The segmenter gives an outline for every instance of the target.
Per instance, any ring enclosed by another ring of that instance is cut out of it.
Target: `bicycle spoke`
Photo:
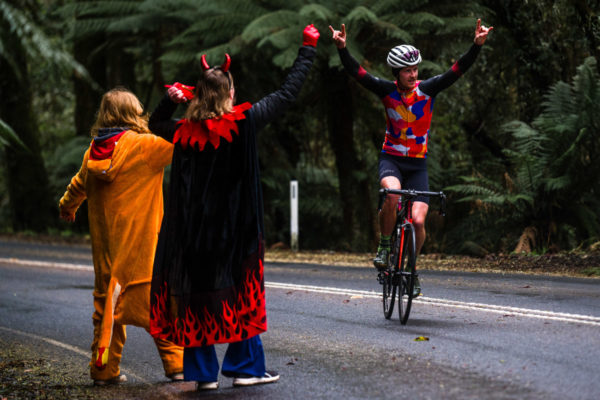
[[[380,277],[383,273],[383,309],[385,318],[388,319],[392,316],[398,283],[395,277],[395,272],[397,269],[400,245],[400,239],[397,230],[393,231],[391,239],[391,253],[389,258],[389,262],[387,270],[380,273]]]
[[[387,270],[380,273],[384,276],[382,276],[383,286],[383,309],[385,318],[388,319],[390,318],[393,312],[394,305],[396,292],[396,287],[393,283],[391,271]]]
[[[402,325],[406,324],[408,320],[412,304],[412,296],[414,285],[416,269],[415,238],[412,224],[406,224],[404,227],[404,235],[405,239],[402,253],[402,257],[400,261],[400,272],[401,276],[398,294],[398,302],[399,318]]]

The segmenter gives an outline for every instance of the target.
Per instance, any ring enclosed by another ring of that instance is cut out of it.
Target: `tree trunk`
[[[125,43],[116,38],[111,40],[112,43],[108,50],[106,57],[108,62],[107,75],[107,89],[111,89],[117,86],[122,86],[133,92],[139,97],[136,85],[135,60],[133,56],[128,52],[124,51]]]
[[[31,85],[29,80],[26,54],[19,39],[8,32],[6,40],[1,41],[8,47],[4,50],[11,54],[16,64],[11,65],[4,59],[0,58],[0,91],[2,98],[0,105],[0,117],[12,128],[27,147],[28,151],[14,146],[5,148],[5,158],[10,211],[13,229],[19,231],[24,230],[43,231],[57,222],[58,211],[52,200],[49,189],[48,178],[41,154],[37,121],[32,108],[32,98]]]
[[[91,127],[95,121],[96,113],[99,107],[101,97],[103,93],[101,88],[106,87],[106,58],[104,52],[96,49],[105,41],[104,34],[84,38],[75,41],[74,46],[74,58],[86,68],[92,78],[100,87],[95,89],[91,83],[77,76],[74,77],[75,101],[75,119],[76,135],[89,136]]]
[[[329,136],[330,144],[335,154],[340,196],[340,203],[342,208],[343,222],[347,228],[343,230],[346,250],[357,251],[371,250],[374,239],[373,222],[375,218],[375,212],[372,198],[370,180],[374,177],[364,173],[365,167],[357,155],[354,143],[354,134],[353,130],[354,116],[352,94],[347,75],[344,71],[330,70],[326,76],[328,84],[327,93]]]

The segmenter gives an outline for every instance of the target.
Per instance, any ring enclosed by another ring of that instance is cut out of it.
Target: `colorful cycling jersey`
[[[451,85],[472,65],[478,54],[481,46],[473,44],[469,50],[445,73],[417,83],[413,89],[408,91],[399,91],[396,82],[377,78],[366,72],[350,54],[346,48],[338,49],[342,63],[347,72],[357,79],[360,84],[380,97],[386,112],[386,132],[382,152],[391,155],[418,158],[426,158],[429,133],[433,111],[434,99],[437,94]]]

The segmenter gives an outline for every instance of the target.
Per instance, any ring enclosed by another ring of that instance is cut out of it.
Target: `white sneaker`
[[[249,376],[241,377],[241,376],[234,378],[233,383],[234,386],[249,386],[253,385],[270,383],[278,381],[280,377],[278,373],[274,371],[268,371],[262,376]]]
[[[127,379],[126,375],[121,374],[116,377],[106,380],[94,380],[94,385],[97,386],[116,385],[127,381]]]
[[[207,390],[213,390],[218,389],[219,385],[219,382],[217,381],[213,381],[215,382],[197,382],[197,389],[198,391]]]
[[[176,382],[183,381],[184,379],[184,375],[181,371],[180,373],[175,373],[168,376],[168,377],[171,381]]]

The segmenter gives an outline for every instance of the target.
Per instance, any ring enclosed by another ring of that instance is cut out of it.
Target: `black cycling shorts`
[[[389,155],[385,153],[381,153],[379,159],[379,180],[389,176],[395,176],[401,183],[402,189],[411,189],[421,191],[429,191],[429,185],[426,158],[418,158]],[[414,200],[429,204],[429,196],[419,196]]]

